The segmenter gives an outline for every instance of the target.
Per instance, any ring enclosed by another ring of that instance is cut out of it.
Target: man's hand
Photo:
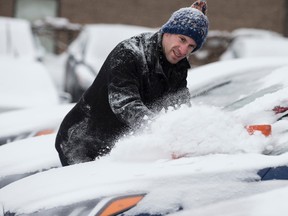
[[[207,5],[206,1],[200,0],[198,0],[194,2],[191,6],[193,8],[195,8],[199,10],[205,15],[206,15],[207,9]]]

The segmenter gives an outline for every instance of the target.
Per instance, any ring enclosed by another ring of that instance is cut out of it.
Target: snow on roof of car
[[[36,60],[38,56],[37,49],[35,45],[35,42],[30,23],[26,20],[6,17],[0,17],[0,56],[9,56],[21,58],[25,58],[32,59]]]
[[[56,88],[51,77],[46,69],[40,62],[36,62],[35,60],[19,58],[9,57],[0,57],[1,64],[0,65],[0,101],[1,99],[0,111],[1,113],[1,109],[13,109],[42,106],[45,105],[55,105],[59,103],[60,99]]]

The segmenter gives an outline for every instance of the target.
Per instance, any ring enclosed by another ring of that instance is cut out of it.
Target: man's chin
[[[175,64],[180,60],[174,56],[170,56],[165,58],[167,59],[169,63],[174,64]]]
[[[172,64],[176,64],[184,58],[172,58],[170,62]]]

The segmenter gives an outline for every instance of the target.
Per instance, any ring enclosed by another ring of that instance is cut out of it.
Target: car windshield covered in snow
[[[276,70],[286,65],[287,58],[257,58],[255,59],[243,59],[231,61],[221,61],[197,68],[190,71],[188,77],[188,85],[192,100],[193,103],[198,103],[220,107],[224,108],[225,107],[230,110],[234,110],[243,106],[264,95],[265,94],[274,92],[282,88],[287,85],[285,69]],[[221,70],[216,69],[221,67]],[[207,74],[207,80],[205,77]]]

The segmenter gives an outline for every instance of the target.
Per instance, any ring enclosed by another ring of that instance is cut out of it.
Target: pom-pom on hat
[[[207,16],[206,16],[199,10],[195,8],[189,7],[185,7],[187,8],[182,8],[174,12],[167,22],[161,28],[161,32],[166,33],[175,34],[179,34],[187,36],[195,40],[197,47],[192,51],[194,52],[202,47],[202,46],[206,39],[208,32],[209,22]]]

